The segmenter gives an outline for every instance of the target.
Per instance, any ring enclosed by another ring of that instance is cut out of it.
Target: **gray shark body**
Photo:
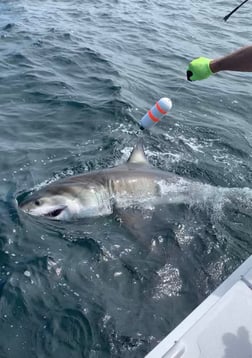
[[[162,171],[151,166],[146,159],[141,141],[135,147],[126,163],[112,168],[104,169],[62,179],[52,183],[37,191],[28,196],[19,206],[23,211],[31,215],[36,216],[46,217],[53,220],[71,220],[81,218],[94,217],[112,214],[115,209],[123,209],[131,207],[137,207],[144,208],[154,206],[159,203],[168,202],[172,202],[177,199],[178,193],[177,188],[179,182],[180,194],[188,192],[188,182],[174,174]]]

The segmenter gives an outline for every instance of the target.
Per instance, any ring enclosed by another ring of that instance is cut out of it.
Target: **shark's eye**
[[[41,202],[38,200],[36,200],[35,203],[36,206],[40,206]]]

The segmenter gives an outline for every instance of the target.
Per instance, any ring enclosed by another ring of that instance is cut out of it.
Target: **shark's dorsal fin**
[[[127,163],[147,164],[149,165],[149,163],[145,155],[143,145],[143,141],[141,140],[139,140],[132,151],[128,160]]]

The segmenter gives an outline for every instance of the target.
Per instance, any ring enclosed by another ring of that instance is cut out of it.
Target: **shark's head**
[[[35,216],[43,216],[53,220],[64,220],[68,219],[69,215],[69,206],[71,203],[68,198],[63,195],[57,194],[54,195],[49,193],[39,191],[30,195],[23,201],[19,205],[20,209],[26,213]]]
[[[79,218],[99,216],[105,214],[110,214],[112,209],[111,208],[109,199],[104,192],[99,186],[92,186],[83,178],[82,183],[80,183],[78,177],[74,183],[71,179],[68,179],[53,183],[27,196],[22,200],[17,199],[19,208],[23,211],[33,216],[41,217],[45,217],[52,220],[62,220],[66,221]]]

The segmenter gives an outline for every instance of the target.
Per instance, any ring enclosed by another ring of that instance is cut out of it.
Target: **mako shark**
[[[110,168],[98,170],[58,180],[27,196],[19,205],[20,209],[26,213],[39,217],[46,217],[47,219],[68,221],[80,218],[86,218],[102,216],[111,214],[118,209],[123,209],[131,207],[149,209],[157,204],[173,202],[183,195],[183,197],[188,196],[191,189],[190,182],[174,174],[160,170],[150,165],[145,155],[141,140],[133,149],[127,162],[121,165]]]

